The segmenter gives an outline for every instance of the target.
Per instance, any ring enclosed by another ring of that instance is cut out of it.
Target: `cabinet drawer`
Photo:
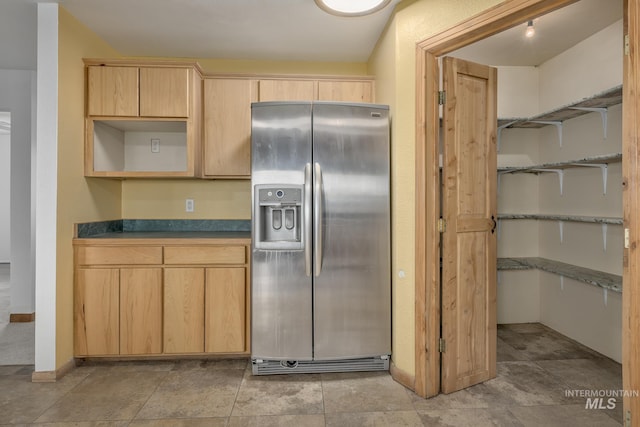
[[[80,265],[114,265],[123,264],[127,265],[144,264],[162,264],[162,246],[144,246],[140,247],[132,246],[114,246],[112,247],[84,246],[77,249],[77,263]]]
[[[193,246],[191,247],[165,247],[164,260],[165,264],[245,264],[245,246]]]

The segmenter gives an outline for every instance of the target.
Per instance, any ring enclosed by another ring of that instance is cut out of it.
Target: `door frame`
[[[532,19],[574,3],[579,0],[508,0],[416,44],[416,158],[415,181],[416,188],[415,307],[415,392],[422,397],[434,396],[440,391],[440,355],[438,349],[440,334],[440,239],[437,221],[440,215],[438,134],[439,120],[438,94],[439,88],[438,57]],[[630,249],[625,249],[623,255],[623,386],[625,390],[640,390],[640,337],[634,336],[635,326],[640,323],[640,288],[631,284],[640,283],[640,247],[640,231],[637,224],[640,201],[637,197],[640,189],[640,174],[636,167],[640,158],[639,148],[640,128],[640,96],[636,96],[640,83],[640,0],[624,0],[624,34],[628,35],[629,53],[624,56],[623,89],[623,213],[624,227],[630,230]],[[640,398],[624,397],[624,411],[640,412]],[[634,322],[624,322],[631,318]]]

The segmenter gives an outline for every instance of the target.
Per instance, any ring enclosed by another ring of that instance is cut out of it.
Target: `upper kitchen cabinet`
[[[87,114],[90,116],[138,116],[139,96],[138,85],[139,75],[137,67],[127,67],[87,66]]]
[[[204,133],[203,156],[203,176],[207,178],[250,178],[251,103],[257,100],[257,81],[249,79],[235,78],[206,78],[204,82]]]
[[[312,101],[316,99],[316,82],[313,80],[295,80],[273,79],[259,80],[259,101]]]
[[[200,160],[199,151],[201,135],[202,97],[202,74],[197,64],[192,62],[111,60],[85,59],[86,75],[85,172],[85,176],[122,178],[131,177],[194,177],[200,174]]]
[[[369,103],[373,102],[373,81],[318,81],[318,100],[323,101],[336,101],[362,103]]]
[[[331,101],[365,103],[374,102],[373,79],[365,77],[342,77],[330,78],[322,77],[314,78],[310,77],[306,79],[263,79],[259,81],[259,101]]]

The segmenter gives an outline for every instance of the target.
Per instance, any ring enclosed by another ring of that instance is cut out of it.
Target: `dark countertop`
[[[251,239],[251,220],[184,220],[180,219],[166,220],[123,219],[119,220],[103,221],[76,224],[76,239],[194,239],[198,238],[205,239]]]
[[[247,231],[144,231],[126,232],[110,232],[88,236],[85,238],[96,239],[186,239],[251,239],[251,232]]]

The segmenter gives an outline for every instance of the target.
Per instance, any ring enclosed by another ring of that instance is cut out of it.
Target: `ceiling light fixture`
[[[327,12],[334,15],[351,17],[371,14],[380,10],[387,6],[391,0],[315,0],[316,4],[322,9]]]
[[[525,33],[526,38],[530,38],[534,36],[535,34],[535,29],[533,25],[533,21],[528,21],[527,26]]]

